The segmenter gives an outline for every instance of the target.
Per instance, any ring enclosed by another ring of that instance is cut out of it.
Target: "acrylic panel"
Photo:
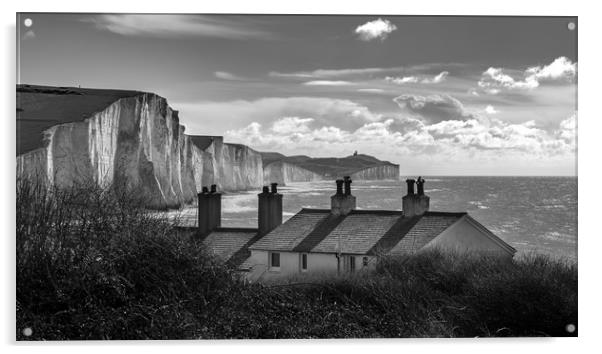
[[[577,336],[577,17],[342,15],[65,13],[17,13],[16,151],[17,181],[16,222],[16,340],[247,339]]]

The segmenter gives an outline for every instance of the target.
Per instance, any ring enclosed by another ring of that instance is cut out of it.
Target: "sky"
[[[347,156],[356,151],[399,164],[403,175],[576,175],[577,123],[577,19],[569,17],[452,17],[371,15],[367,16],[218,15],[167,14],[161,15],[123,14],[48,14],[30,13],[18,15],[18,83],[128,89],[154,92],[166,98],[173,109],[177,110],[188,135],[223,135],[228,142],[245,144],[259,151],[276,151],[288,155]]]

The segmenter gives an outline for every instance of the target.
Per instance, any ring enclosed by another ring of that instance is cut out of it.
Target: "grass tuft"
[[[374,274],[359,273],[348,276],[310,276],[279,283],[249,284],[238,278],[236,271],[211,256],[197,239],[182,237],[164,215],[148,212],[135,191],[114,187],[77,186],[64,191],[20,180],[17,189],[17,340],[258,338],[452,337],[499,336],[575,336],[564,329],[569,324],[577,325],[577,265],[534,254],[512,261],[432,250],[412,255],[381,258]],[[29,337],[24,334],[25,328],[33,330]]]

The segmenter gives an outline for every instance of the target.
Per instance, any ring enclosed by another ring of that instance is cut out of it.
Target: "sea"
[[[561,258],[577,261],[577,177],[467,177],[425,176],[425,192],[430,198],[430,211],[466,212],[501,238],[517,249],[519,255],[534,253],[543,253]],[[283,197],[283,219],[287,220],[303,208],[330,208],[330,195],[335,193],[335,183],[331,181],[316,181],[312,182],[292,183],[278,188]],[[406,192],[405,176],[398,181],[352,181],[352,193],[357,199],[357,209],[401,210],[402,197]],[[222,227],[257,227],[257,190],[232,193],[224,193],[222,197]],[[194,223],[196,219],[196,206],[188,206],[179,212],[181,219]]]

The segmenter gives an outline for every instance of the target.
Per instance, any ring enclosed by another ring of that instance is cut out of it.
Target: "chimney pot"
[[[209,189],[208,191],[208,187],[204,186],[202,188],[202,193],[208,193]]]
[[[344,194],[348,196],[351,195],[351,185],[352,181],[349,176],[345,176],[344,178],[344,182],[345,188]]]
[[[336,192],[337,195],[343,195],[343,186],[344,180],[342,179],[337,179],[335,182],[337,187]]]
[[[217,191],[216,187],[217,188],[218,187],[214,184],[212,184],[211,187],[211,193],[216,193]]]
[[[275,194],[278,193],[277,188],[278,183],[271,183],[271,193]]]
[[[407,195],[413,195],[414,193],[414,188],[415,180],[413,179],[406,179],[407,187]]]
[[[269,192],[269,187],[267,186],[263,186],[263,190],[262,191],[263,193],[268,194]]]
[[[417,188],[417,194],[420,195],[424,195],[424,184],[425,180],[420,176],[419,176],[416,182]]]

